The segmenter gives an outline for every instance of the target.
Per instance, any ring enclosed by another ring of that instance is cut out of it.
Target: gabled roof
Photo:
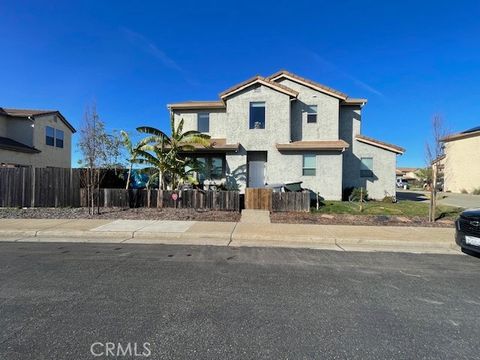
[[[480,125],[479,127],[475,127],[460,133],[450,135],[445,137],[446,138],[441,139],[442,142],[447,142],[468,138],[473,137],[480,136]]]
[[[282,85],[263,77],[257,75],[228,89],[218,95],[223,100],[232,95],[238,92],[255,84],[260,84],[280,92],[293,97],[298,97],[298,92],[286,86]]]
[[[169,104],[168,103],[167,108],[172,110],[177,109],[225,109],[225,103],[222,101],[187,101],[185,102]]]
[[[305,78],[299,76],[285,70],[281,70],[266,78],[272,81],[276,81],[285,78],[303,85],[319,91],[340,99],[345,100],[349,97],[344,93],[324,85]]]
[[[349,144],[343,140],[320,140],[318,141],[296,141],[288,143],[282,144],[276,144],[276,148],[281,151],[297,151],[308,150],[312,151],[317,150],[343,150],[349,147]]]
[[[373,138],[362,135],[356,135],[355,139],[358,141],[374,146],[393,152],[399,154],[403,154],[405,151],[405,149],[401,147],[381,141]]]
[[[15,117],[20,117],[25,118],[38,116],[49,115],[53,114],[57,115],[68,128],[74,133],[76,132],[75,128],[71,125],[59,111],[55,110],[42,110],[26,109],[22,109],[4,108],[0,107],[0,113],[8,116]]]
[[[33,147],[24,144],[9,138],[5,137],[0,137],[0,149],[28,153],[37,153],[41,152],[41,151]]]

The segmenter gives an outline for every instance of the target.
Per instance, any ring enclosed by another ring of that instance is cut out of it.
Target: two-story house
[[[196,130],[211,135],[213,145],[209,148],[200,148],[193,155],[206,164],[206,179],[224,179],[228,187],[236,187],[242,190],[246,187],[262,187],[268,184],[302,181],[302,186],[317,192],[326,199],[341,200],[343,189],[350,187],[365,187],[371,198],[379,199],[395,195],[396,156],[404,152],[403,148],[361,135],[361,110],[368,100],[351,98],[341,92],[286,71],[280,71],[268,77],[255,76],[221,93],[218,101],[183,102],[168,105],[176,124],[184,118],[184,130]]]
[[[33,110],[2,108],[0,106],[0,166],[56,167],[71,168],[71,142],[72,134],[76,131],[73,127],[64,117],[59,111],[49,110]]]

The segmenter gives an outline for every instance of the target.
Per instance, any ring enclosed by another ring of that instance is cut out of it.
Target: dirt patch
[[[19,219],[23,218],[28,219],[121,219],[144,220],[170,220],[213,221],[236,222],[240,221],[240,213],[232,211],[220,211],[166,208],[162,209],[152,208],[125,209],[119,208],[101,208],[99,215],[89,215],[87,208],[29,208],[25,209],[11,208],[0,208],[0,219]]]
[[[454,221],[449,219],[443,219],[439,220],[434,223],[429,223],[426,218],[418,217],[379,215],[360,215],[338,214],[303,213],[298,212],[279,212],[271,214],[271,223],[278,223],[303,224],[345,225],[359,225],[382,226],[408,226],[431,227],[454,227]]]

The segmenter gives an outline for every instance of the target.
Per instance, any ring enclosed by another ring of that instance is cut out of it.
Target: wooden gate
[[[272,211],[272,189],[258,188],[245,188],[245,209],[256,209],[267,210]]]

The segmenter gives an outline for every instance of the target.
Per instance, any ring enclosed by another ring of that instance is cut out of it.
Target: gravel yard
[[[371,215],[332,214],[324,214],[313,212],[309,213],[293,212],[279,212],[271,214],[271,223],[313,224],[336,225],[362,225],[385,226],[411,226],[434,227],[454,227],[454,220],[450,219],[442,219],[438,220],[434,223],[429,223],[426,217],[412,216]]]
[[[180,209],[166,208],[162,209],[152,208],[139,208],[135,209],[127,208],[100,208],[100,215],[88,215],[88,208],[28,208],[24,209],[16,208],[0,208],[0,219],[16,219],[20,218],[37,219],[123,219],[146,220],[176,220],[215,221],[236,222],[240,220],[240,213],[232,211],[216,211],[188,209]]]

